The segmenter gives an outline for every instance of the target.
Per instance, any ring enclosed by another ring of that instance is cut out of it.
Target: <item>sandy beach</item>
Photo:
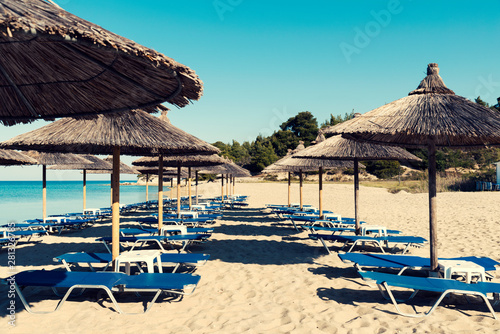
[[[202,278],[194,294],[180,301],[170,302],[166,298],[157,302],[149,313],[142,315],[121,315],[114,311],[110,302],[101,298],[96,303],[96,293],[89,292],[80,297],[70,298],[58,312],[44,315],[28,314],[18,299],[15,327],[9,325],[6,313],[7,301],[7,288],[1,285],[0,326],[1,333],[292,333],[488,333],[500,332],[500,323],[492,318],[484,304],[474,301],[469,305],[463,297],[454,298],[438,307],[431,316],[424,318],[409,318],[398,315],[392,304],[383,299],[376,286],[369,286],[359,278],[353,266],[342,262],[336,254],[328,255],[320,243],[309,239],[306,231],[296,232],[289,223],[282,224],[272,215],[262,211],[265,204],[287,204],[287,185],[283,183],[243,183],[236,183],[236,193],[249,196],[249,208],[225,211],[223,219],[217,222],[216,229],[209,242],[191,247],[192,252],[211,254],[211,260],[195,272]],[[457,193],[438,193],[438,225],[439,256],[487,256],[500,261],[500,243],[499,192]],[[360,217],[367,222],[401,230],[406,234],[428,238],[428,194],[390,193],[381,188],[360,187]],[[110,221],[104,221],[84,230],[42,237],[38,243],[21,243],[16,250],[16,270],[63,268],[52,260],[55,256],[71,251],[105,252],[104,246],[94,240],[97,236],[110,235]],[[349,218],[354,215],[352,184],[324,184],[324,207]],[[56,306],[56,299],[50,290],[43,289],[39,295],[32,288],[28,298],[35,310],[48,310]],[[304,197],[306,204],[318,205],[318,184],[305,184]],[[125,311],[138,312],[144,307],[138,298],[121,302]],[[209,183],[201,186],[200,193],[212,196],[220,195],[218,183]],[[418,312],[426,310],[435,296],[426,294],[416,300]],[[5,249],[1,250],[0,278],[9,276]],[[429,246],[410,248],[410,254],[428,256]],[[298,185],[293,183],[292,202],[299,202]],[[124,223],[148,212],[139,212],[122,217]],[[404,310],[413,311],[411,307],[403,304]],[[500,283],[500,274],[493,279]]]

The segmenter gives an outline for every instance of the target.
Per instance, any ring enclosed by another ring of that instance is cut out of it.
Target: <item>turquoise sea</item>
[[[42,181],[0,181],[0,225],[13,221],[20,222],[29,219],[42,218]],[[83,186],[82,181],[47,181],[47,215],[54,215],[72,212],[82,212],[83,208]],[[110,207],[110,185],[109,181],[87,181],[87,201],[86,208],[93,208]],[[145,201],[145,186],[129,185],[120,185],[120,202],[125,204],[141,202]],[[150,199],[154,199],[156,187],[149,186],[149,193]]]

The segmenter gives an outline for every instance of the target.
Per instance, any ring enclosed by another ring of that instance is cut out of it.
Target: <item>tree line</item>
[[[310,111],[303,111],[283,122],[273,134],[269,136],[258,135],[253,142],[246,141],[241,144],[235,140],[230,143],[225,143],[218,141],[212,144],[220,149],[222,155],[232,160],[237,164],[249,170],[253,173],[259,173],[266,167],[283,157],[290,151],[298,147],[299,141],[303,141],[306,148],[316,139],[319,129],[335,125],[350,119],[354,116],[354,110],[343,115],[330,115],[330,118],[318,125],[317,120]],[[477,150],[454,150],[445,148],[437,151],[437,167],[439,172],[451,168],[484,169],[500,159],[500,149],[492,148]],[[380,178],[391,178],[401,172],[401,167],[398,161],[371,161],[365,163],[368,172],[373,174]],[[416,163],[412,167],[423,170],[427,169],[427,149],[409,149],[408,151],[422,159],[422,162]],[[490,105],[477,96],[475,102],[484,106],[500,112],[500,96],[495,105]]]

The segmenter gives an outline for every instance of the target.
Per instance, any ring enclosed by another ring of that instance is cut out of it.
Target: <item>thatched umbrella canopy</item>
[[[87,210],[86,209],[86,176],[88,170],[107,170],[108,173],[111,173],[112,167],[112,163],[103,160],[93,155],[88,154],[86,155],[82,155],[82,157],[90,162],[85,164],[61,165],[56,165],[49,167],[49,169],[60,170],[82,170],[83,176],[83,211]]]
[[[6,166],[19,165],[31,165],[38,164],[36,160],[20,152],[13,150],[4,149],[0,149],[0,165]]]
[[[98,154],[104,154],[113,153],[112,193],[112,220],[113,260],[119,255],[119,176],[120,152],[129,155],[183,154],[211,154],[219,152],[217,148],[155,117],[140,110],[135,110],[122,115],[114,113],[94,116],[83,119],[61,119],[43,127],[13,138],[0,144],[3,147],[14,146],[22,150],[34,149],[51,152],[74,152]],[[159,218],[162,223],[162,212],[163,206],[159,204]],[[161,229],[161,222],[158,228]]]
[[[17,136],[0,144],[1,147],[15,148],[22,150],[36,149],[37,151],[52,152],[73,152],[95,154],[107,154],[113,151],[113,147],[121,147],[121,153],[127,155],[179,155],[191,152],[203,154],[212,154],[219,151],[215,147],[176,127],[140,110],[134,110],[127,113],[118,113],[97,115],[79,119],[73,118],[64,118],[32,131]]]
[[[198,100],[202,94],[203,84],[193,70],[156,51],[143,46],[65,11],[47,0],[2,0],[0,4],[0,52],[2,56],[0,63],[0,122],[6,125],[13,125],[19,123],[27,123],[39,118],[51,119],[55,117],[82,116],[99,113],[127,111],[131,109],[152,107],[166,101],[179,107],[186,106],[192,100]]]
[[[327,139],[315,145],[309,147],[295,154],[292,158],[300,160],[304,158],[309,159],[324,159],[328,161],[342,160],[344,161],[349,160],[354,162],[354,187],[355,213],[356,231],[360,230],[359,221],[358,209],[359,191],[359,172],[358,168],[360,160],[394,160],[417,161],[421,161],[421,159],[415,156],[404,149],[398,147],[373,144],[365,142],[359,142],[354,140],[343,138],[339,135]]]
[[[463,97],[458,96],[451,90],[447,88],[439,74],[438,64],[430,63],[427,69],[427,76],[423,79],[418,87],[407,96],[366,113],[360,116],[327,129],[326,133],[341,134],[360,140],[383,144],[388,144],[406,147],[428,148],[429,158],[429,187],[431,267],[434,271],[438,269],[436,222],[436,147],[467,148],[478,148],[487,145],[500,145],[500,113],[470,101]]]
[[[303,209],[303,172],[314,171],[319,170],[319,205],[320,215],[322,215],[322,174],[324,169],[343,168],[352,168],[354,163],[347,161],[339,161],[316,159],[309,158],[307,159],[294,159],[293,156],[305,149],[302,140],[294,151],[289,151],[287,155],[264,169],[262,172],[270,174],[280,172],[288,172],[288,206],[291,206],[291,172],[299,172],[300,211]],[[316,141],[320,141],[318,137]]]
[[[163,160],[157,157],[142,157],[132,162],[132,165],[136,166],[151,167],[158,167],[161,162],[161,166],[176,167],[178,172],[177,177],[177,213],[180,214],[180,189],[181,167],[188,167],[188,177],[189,207],[191,208],[192,203],[191,194],[191,167],[202,167],[219,165],[225,163],[225,159],[216,154],[210,155],[187,155],[167,156],[163,156]]]
[[[53,165],[64,164],[68,165],[77,164],[86,164],[90,163],[90,161],[78,155],[70,153],[56,153],[50,152],[50,153],[31,150],[24,153],[36,161],[38,165],[42,165],[42,217],[45,221],[46,217],[46,171],[47,165]]]

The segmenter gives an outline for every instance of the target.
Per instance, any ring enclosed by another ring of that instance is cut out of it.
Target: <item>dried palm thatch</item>
[[[8,150],[0,149],[0,165],[6,166],[19,165],[31,165],[38,164],[36,160],[22,153],[12,150]]]
[[[139,174],[139,170],[138,172],[135,168],[133,168],[122,162],[120,162],[120,174]],[[112,170],[106,168],[104,169],[97,169],[89,170],[88,173],[93,174],[108,174],[112,173]],[[103,161],[112,165],[113,161],[113,156],[109,156],[102,160]]]
[[[304,158],[309,159],[346,160],[393,160],[420,161],[422,160],[402,148],[391,146],[374,144],[366,142],[361,142],[350,139],[343,138],[339,135],[328,138],[322,142],[311,146],[293,155],[293,159],[300,159]]]
[[[121,154],[130,155],[181,154],[211,154],[219,152],[217,148],[187,133],[176,127],[140,110],[134,110],[127,113],[118,113],[89,116],[84,119],[64,118],[40,128],[17,136],[0,144],[0,146],[25,150],[33,149],[49,152],[72,152],[96,154],[110,154],[114,147],[120,147]]]
[[[136,108],[148,108],[166,101],[179,107],[186,106],[192,100],[198,100],[202,94],[203,84],[193,70],[154,50],[145,47],[67,12],[51,3],[41,0],[1,0],[0,5],[0,80],[0,122],[6,125],[21,123],[27,123],[39,118],[50,119],[57,117],[82,116],[99,113],[127,111]]]
[[[93,155],[82,155],[80,156],[87,160],[91,163],[83,164],[61,165],[55,165],[47,168],[53,170],[88,170],[86,171],[93,170],[107,170],[109,174],[112,169],[112,164],[97,157]]]
[[[70,153],[52,153],[42,152],[31,150],[23,153],[27,154],[26,155],[37,161],[37,164],[42,165],[78,165],[89,164],[92,162],[81,156]]]
[[[137,171],[142,174],[157,175],[158,175],[158,169],[156,168],[137,168]],[[163,173],[164,176],[172,176],[170,177],[177,176],[178,172],[176,168],[164,168]],[[181,170],[181,178],[186,178],[189,176],[188,175],[187,171],[183,170]]]
[[[302,172],[317,171],[320,167],[326,170],[328,169],[341,168],[353,168],[353,164],[352,161],[340,161],[328,160],[312,158],[301,159],[293,158],[305,149],[298,148],[291,152],[287,155],[274,163],[266,167],[262,172],[263,173],[297,172]]]
[[[235,177],[250,177],[251,173],[246,169],[237,165],[232,162],[228,162],[221,165],[208,167],[196,168],[195,170],[202,174],[229,174]]]
[[[217,154],[213,154],[211,155],[193,155],[163,156],[163,166],[168,167],[175,167],[179,166],[186,167],[194,167],[211,166],[223,164],[226,161]],[[136,160],[131,163],[135,166],[154,167],[158,167],[159,163],[159,159],[156,155],[155,157],[143,157]]]
[[[427,69],[427,75],[416,89],[410,92],[408,96],[387,104],[350,120],[325,129],[325,133],[350,135],[356,139],[369,141],[373,143],[388,144],[406,147],[421,148],[427,148],[430,137],[437,147],[453,147],[458,148],[473,147],[480,148],[486,145],[500,145],[500,113],[473,102],[463,97],[455,95],[453,91],[447,88],[439,74],[438,64],[430,63]]]

